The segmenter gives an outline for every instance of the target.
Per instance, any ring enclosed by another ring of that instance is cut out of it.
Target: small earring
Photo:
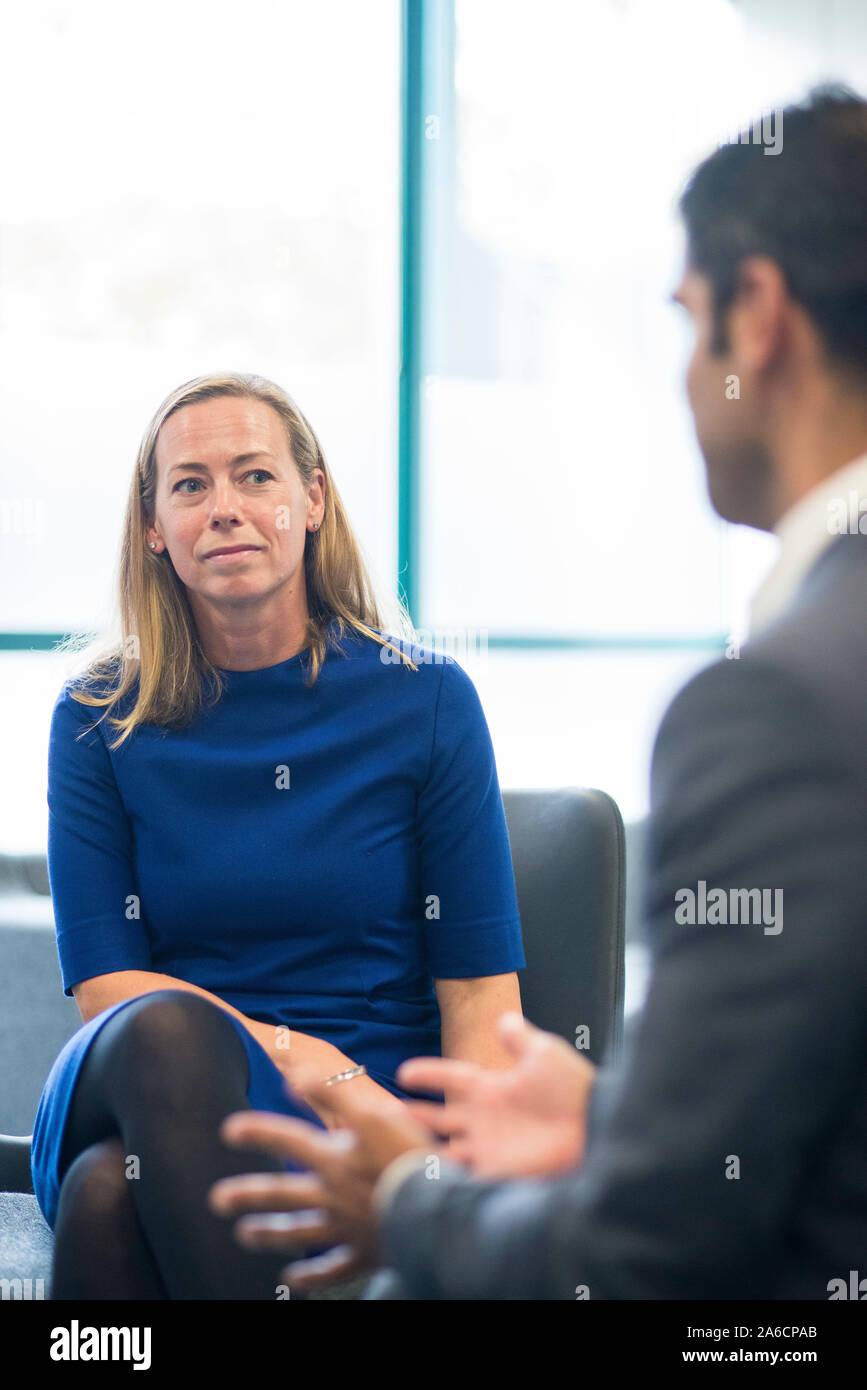
[[[156,547],[156,546],[154,542],[150,542],[150,547],[153,551]]]
[[[313,524],[312,529],[314,531],[318,530],[319,528],[320,523],[317,522]]]

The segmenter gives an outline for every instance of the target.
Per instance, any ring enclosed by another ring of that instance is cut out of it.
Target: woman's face
[[[246,606],[263,601],[288,584],[294,596],[305,597],[303,557],[307,532],[324,514],[324,471],[318,468],[308,494],[294,463],[281,417],[268,405],[255,398],[221,397],[181,408],[160,427],[156,449],[157,479],[154,522],[146,532],[147,544],[154,542],[156,554],[167,550],[178,577],[186,587],[193,610]]]

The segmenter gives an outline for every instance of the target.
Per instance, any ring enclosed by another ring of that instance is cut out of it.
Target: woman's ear
[[[315,521],[317,530],[324,519],[325,501],[327,486],[325,472],[317,467],[314,471],[313,479],[307,492],[308,516],[308,522]]]

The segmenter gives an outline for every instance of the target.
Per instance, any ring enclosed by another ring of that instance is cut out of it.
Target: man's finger
[[[451,1136],[465,1131],[467,1121],[466,1108],[450,1104],[444,1105],[431,1102],[409,1100],[405,1103],[407,1110],[413,1118],[437,1135]]]
[[[475,1174],[475,1163],[476,1155],[474,1147],[471,1143],[459,1136],[451,1141],[444,1155],[450,1162],[472,1168]]]
[[[218,1180],[208,1192],[208,1201],[211,1209],[223,1215],[232,1215],[247,1211],[293,1211],[321,1205],[326,1197],[320,1181],[312,1174],[283,1174],[265,1173],[233,1176]]]
[[[261,1111],[239,1111],[227,1116],[220,1126],[221,1139],[231,1148],[254,1148],[280,1158],[294,1160],[309,1168],[318,1168],[331,1154],[330,1134],[303,1120]]]
[[[510,1011],[500,1016],[497,1022],[499,1034],[507,1050],[517,1059],[521,1058],[535,1039],[536,1034],[541,1036],[543,1030],[538,1029],[518,1012]]]
[[[290,1215],[244,1216],[235,1224],[234,1233],[236,1238],[245,1248],[285,1252],[295,1246],[303,1248],[313,1245],[333,1244],[338,1237],[333,1225],[324,1212],[313,1210]]]
[[[354,1249],[347,1245],[335,1247],[321,1255],[302,1261],[292,1263],[281,1271],[281,1277],[290,1289],[301,1291],[326,1285],[363,1270],[365,1266]]]
[[[463,1099],[469,1095],[482,1070],[475,1064],[455,1059],[433,1058],[415,1058],[405,1062],[397,1069],[396,1078],[400,1085],[408,1089],[418,1090],[447,1091],[450,1098]]]

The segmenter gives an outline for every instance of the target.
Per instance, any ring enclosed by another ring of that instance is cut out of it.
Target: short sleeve
[[[451,658],[444,657],[436,706],[429,771],[417,803],[420,862],[420,880],[425,917],[425,943],[430,973],[434,978],[469,978],[508,973],[526,966],[508,834],[491,739],[478,695],[468,674]]]
[[[71,986],[85,979],[114,971],[152,968],[146,928],[140,917],[140,901],[135,872],[131,827],[122,802],[107,749],[99,730],[92,727],[104,707],[83,705],[72,697],[66,684],[56,702],[51,721],[48,762],[48,868],[64,994],[71,995]]]

